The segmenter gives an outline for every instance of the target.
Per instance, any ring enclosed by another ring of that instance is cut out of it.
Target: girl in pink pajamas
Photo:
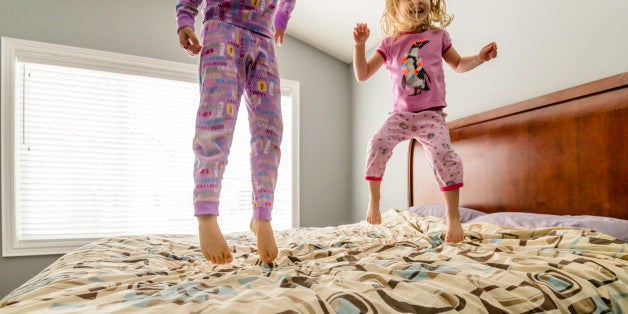
[[[194,208],[199,224],[199,238],[202,252],[206,259],[216,264],[231,263],[232,257],[231,252],[220,230],[217,221],[222,176],[226,167],[241,97],[245,95],[246,109],[249,115],[249,127],[251,134],[251,162],[253,191],[251,229],[257,236],[258,253],[264,262],[269,263],[276,258],[278,251],[270,222],[279,161],[283,126],[281,112],[280,78],[274,50],[274,43],[282,44],[288,20],[296,0],[205,0],[204,21],[200,44],[194,32],[194,19],[203,0],[180,0],[176,7],[179,40],[182,48],[192,56],[200,53],[199,76],[201,97],[196,119],[196,129],[193,146],[196,159],[194,167]]]
[[[384,64],[389,71],[393,87],[393,110],[369,144],[364,178],[369,181],[370,199],[366,220],[372,224],[382,223],[379,207],[381,182],[387,162],[390,158],[393,149],[399,142],[415,138],[422,144],[445,199],[447,210],[447,232],[444,240],[455,243],[460,242],[464,237],[458,210],[459,200],[459,190],[463,185],[463,175],[462,162],[452,148],[443,110],[446,106],[443,60],[457,72],[466,72],[497,56],[497,47],[494,42],[487,45],[476,55],[461,57],[452,46],[450,36],[444,28],[453,20],[447,13],[444,0],[386,0],[385,11],[382,18],[382,31],[388,36],[381,43],[372,57],[367,61],[365,55],[365,43],[371,33],[366,24],[358,23],[354,29],[354,71],[358,81],[363,81],[369,78]]]

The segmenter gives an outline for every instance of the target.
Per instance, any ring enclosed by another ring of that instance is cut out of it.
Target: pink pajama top
[[[393,104],[393,112],[414,112],[446,106],[445,95],[445,85],[442,55],[451,47],[451,39],[446,30],[428,30],[420,33],[405,33],[395,37],[388,37],[384,39],[376,50],[385,60],[385,66],[389,71],[392,84]]]
[[[179,0],[179,2],[176,6],[177,23],[178,29],[188,26],[194,28],[194,18],[198,14],[199,6],[205,1],[204,16],[204,21],[209,20],[219,20],[243,28],[256,32],[269,37],[274,37],[275,28],[285,31],[291,13],[294,8],[296,0]]]

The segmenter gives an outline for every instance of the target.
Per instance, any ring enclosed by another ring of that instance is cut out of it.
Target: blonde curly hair
[[[452,21],[454,17],[446,12],[446,7],[445,0],[430,0],[431,4],[431,9],[426,19],[422,21],[418,18],[418,14],[412,14],[408,12],[399,12],[400,3],[407,1],[412,5],[417,5],[417,2],[410,0],[386,0],[385,8],[381,18],[381,28],[383,33],[388,36],[394,37],[406,32],[411,32],[422,25],[424,29],[445,29]]]

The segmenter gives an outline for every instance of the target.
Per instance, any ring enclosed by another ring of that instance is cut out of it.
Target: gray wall
[[[455,16],[454,21],[448,28],[455,48],[462,55],[476,54],[487,42],[496,41],[499,49],[498,58],[470,72],[459,74],[452,72],[446,65],[447,103],[448,120],[460,118],[616,74],[628,71],[628,31],[625,14],[628,10],[628,0],[599,0],[594,3],[581,0],[521,0],[515,1],[493,0],[475,0],[471,1],[449,1],[449,7]],[[353,79],[352,93],[354,110],[353,121],[353,204],[352,213],[353,221],[364,219],[368,198],[367,184],[362,177],[367,142],[380,126],[392,106],[389,77],[383,67],[372,79],[359,84]],[[397,146],[388,164],[382,186],[381,210],[407,207],[406,171],[406,158],[408,143],[404,142]],[[474,182],[464,182],[468,185]]]
[[[282,78],[301,81],[300,136],[301,226],[323,226],[349,222],[351,198],[350,185],[351,142],[350,81],[346,79],[347,65],[290,36],[277,51]],[[105,1],[85,0],[24,0],[16,1],[0,0],[0,36],[46,42],[196,64],[196,59],[190,58],[179,49],[174,18],[174,0],[109,0]],[[0,258],[0,299],[54,261],[58,256]]]

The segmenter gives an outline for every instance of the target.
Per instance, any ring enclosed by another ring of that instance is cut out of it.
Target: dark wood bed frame
[[[454,150],[461,157],[464,167],[464,186],[460,192],[460,206],[471,208],[487,212],[527,212],[562,215],[588,215],[605,216],[628,219],[628,72],[457,120],[448,123]],[[408,165],[408,206],[444,203],[432,172],[423,154],[415,154],[415,150],[422,150],[421,145],[413,139],[409,144]]]

